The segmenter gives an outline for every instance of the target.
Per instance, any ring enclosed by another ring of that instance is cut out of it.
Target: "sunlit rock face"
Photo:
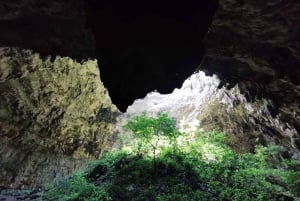
[[[290,119],[286,119],[286,112],[290,107],[284,108],[280,108],[277,115],[273,115],[274,109],[278,109],[272,100],[267,98],[257,99],[249,102],[243,93],[242,93],[238,84],[228,90],[225,86],[221,87],[222,82],[216,75],[210,76],[205,75],[202,71],[196,73],[186,80],[180,89],[176,89],[170,94],[160,94],[156,92],[149,93],[144,99],[136,100],[133,105],[129,107],[127,111],[121,118],[127,118],[133,115],[139,114],[144,111],[148,111],[148,113],[153,115],[159,112],[167,112],[172,117],[176,118],[179,128],[185,132],[200,128],[207,130],[218,130],[226,133],[230,139],[231,145],[235,150],[240,152],[253,150],[255,145],[272,143],[282,145],[285,149],[283,157],[291,157],[300,161],[299,133],[296,128],[290,121]],[[299,117],[295,117],[294,120],[299,122]]]
[[[194,75],[185,82],[182,88],[169,95],[150,94],[143,100],[136,101],[134,105],[128,109],[129,114],[144,110],[163,111],[169,112],[181,122],[184,117],[186,122],[197,121],[193,124],[208,129],[218,129],[225,132],[230,136],[233,145],[238,151],[251,150],[255,144],[266,144],[273,143],[284,146],[286,150],[283,155],[289,157],[300,160],[299,152],[300,148],[300,81],[299,77],[300,61],[299,26],[300,1],[251,1],[219,0],[219,7],[205,40],[207,52],[199,69],[212,77],[206,77],[204,73],[200,72]]]
[[[53,62],[49,59],[41,59],[39,55],[27,50],[12,48],[0,48],[0,55],[0,143],[0,186],[17,188],[26,187],[35,187],[62,177],[71,174],[74,170],[79,169],[86,165],[86,159],[97,159],[103,151],[110,147],[115,117],[117,111],[116,107],[112,104],[107,91],[100,80],[100,76],[97,62],[90,60],[82,63],[78,63],[68,57],[57,57]]]

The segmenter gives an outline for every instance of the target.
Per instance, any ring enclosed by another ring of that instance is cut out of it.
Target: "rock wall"
[[[239,0],[219,0],[219,8],[214,17],[213,22],[205,39],[205,42],[208,49],[207,56],[215,58],[220,57],[230,58],[247,64],[254,73],[249,79],[259,81],[263,84],[267,84],[275,78],[288,80],[297,85],[300,85],[300,43],[299,39],[300,35],[300,14],[300,2],[296,0],[269,0],[263,1],[255,0],[251,1]],[[208,70],[217,72],[220,74],[225,73],[229,67],[223,67],[223,71],[214,66],[206,66],[203,68],[211,68]],[[233,74],[230,78],[238,77],[242,77],[237,74]],[[235,69],[238,74],[239,69]]]
[[[275,144],[283,146],[282,157],[292,158],[300,161],[299,137],[299,132],[288,120],[283,118],[282,113],[273,117],[272,114],[275,107],[271,99],[262,98],[249,102],[245,96],[241,91],[239,85],[228,89],[224,86],[220,88],[221,81],[216,75],[210,76],[205,75],[202,71],[196,73],[186,80],[180,89],[176,89],[170,94],[160,94],[156,92],[149,93],[144,99],[137,100],[128,108],[127,112],[120,116],[118,120],[122,125],[130,117],[141,113],[146,110],[149,114],[154,115],[158,112],[166,112],[177,120],[178,126],[183,132],[190,132],[197,128],[208,130],[217,130],[226,133],[230,140],[232,146],[237,152],[252,151],[256,145],[263,144]],[[292,120],[296,121],[300,117],[296,117]]]
[[[73,171],[86,165],[85,159],[97,159],[103,151],[107,150],[110,146],[114,125],[115,116],[117,112],[116,107],[112,104],[107,91],[100,80],[99,70],[96,61],[88,61],[79,63],[67,57],[57,57],[53,62],[49,59],[41,59],[39,55],[28,50],[13,48],[0,48],[0,143],[0,186],[17,188],[34,187],[72,173]]]
[[[221,81],[219,88],[225,86],[228,90],[238,84],[240,91],[245,97],[248,102],[254,103],[257,101],[265,100],[265,106],[270,111],[271,117],[262,112],[260,118],[251,125],[259,127],[262,125],[267,125],[268,129],[262,129],[261,133],[270,136],[265,138],[267,142],[272,140],[269,138],[276,138],[277,144],[285,144],[296,152],[300,151],[300,104],[299,100],[300,96],[300,45],[299,34],[300,27],[299,23],[300,19],[300,2],[296,0],[261,1],[257,0],[250,1],[238,0],[219,0],[219,8],[214,17],[212,25],[205,39],[205,42],[208,49],[200,68],[208,74],[217,74]],[[284,125],[279,126],[279,122],[284,122]],[[274,123],[270,118],[277,119]]]

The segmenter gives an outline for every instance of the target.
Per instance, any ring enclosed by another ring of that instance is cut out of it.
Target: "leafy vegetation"
[[[103,185],[99,187],[97,187],[92,183],[88,182],[86,178],[85,177],[85,173],[81,172],[77,172],[73,176],[69,178],[64,180],[57,184],[49,187],[44,199],[48,200],[69,201],[73,200],[90,201],[110,201],[112,200],[110,196],[108,194],[106,190],[106,185]]]
[[[156,155],[157,150],[159,147],[159,142],[161,142],[165,139],[167,139],[169,144],[171,144],[175,151],[177,147],[176,138],[181,134],[176,128],[176,123],[174,119],[169,118],[167,114],[163,113],[158,113],[156,118],[148,116],[146,111],[139,116],[133,116],[127,123],[124,127],[132,132],[137,141],[134,147],[137,147],[137,153],[138,155],[142,154],[142,150],[147,153],[151,148],[152,152],[153,161],[155,162]]]
[[[216,131],[206,132],[199,130],[193,133],[181,133],[176,129],[174,121],[165,114],[160,113],[155,117],[150,117],[145,113],[129,120],[126,126],[136,138],[136,142],[132,144],[131,152],[121,150],[117,152],[105,154],[102,159],[91,164],[86,172],[73,175],[72,177],[52,186],[45,194],[45,200],[74,201],[106,201],[110,200],[117,201],[188,201],[192,200],[211,201],[225,201],[229,200],[236,201],[279,201],[292,200],[299,201],[300,173],[295,163],[290,160],[278,161],[277,156],[281,148],[272,144],[267,147],[257,146],[254,153],[235,154],[227,144],[225,135]]]

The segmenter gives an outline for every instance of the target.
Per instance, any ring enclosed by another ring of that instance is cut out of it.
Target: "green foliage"
[[[156,118],[148,116],[146,112],[144,112],[140,115],[134,116],[130,119],[128,121],[124,128],[131,131],[137,140],[137,153],[142,155],[142,150],[146,150],[146,153],[148,149],[152,149],[153,156],[155,161],[156,154],[157,148],[158,150],[159,143],[163,138],[167,138],[169,142],[175,150],[177,148],[176,139],[181,133],[176,129],[176,124],[175,120],[170,118],[166,113],[158,113]]]
[[[166,137],[171,146],[160,147],[154,167],[152,157],[142,153],[141,148],[136,154],[124,152],[107,153],[98,161],[93,162],[85,173],[77,173],[72,177],[55,185],[47,191],[45,198],[49,200],[67,201],[76,200],[103,201],[107,200],[126,201],[141,201],[145,200],[164,201],[187,201],[191,200],[212,201],[228,200],[235,201],[277,201],[292,200],[299,201],[300,173],[297,169],[297,164],[290,160],[278,161],[278,156],[282,147],[271,145],[266,147],[257,146],[254,153],[235,154],[227,144],[225,135],[215,131],[208,132],[200,131],[193,133],[180,134],[176,129],[174,121],[165,114],[158,114],[157,118],[149,117],[144,113],[129,120],[127,127],[143,144],[140,146],[150,146],[154,137]],[[173,150],[176,145],[176,151]]]
[[[288,173],[284,175],[285,177],[286,183],[288,184],[288,188],[293,192],[294,192],[295,195],[299,197],[299,201],[300,199],[300,171],[288,171],[290,172],[286,172]]]
[[[71,178],[68,182],[59,184],[52,193],[54,200],[120,200],[125,201],[138,200],[153,200],[162,201],[185,200],[210,200],[255,201],[267,201],[285,200],[286,196],[292,197],[296,196],[297,191],[290,189],[288,179],[293,180],[289,183],[297,188],[297,185],[292,178],[297,172],[288,170],[284,171],[270,168],[266,164],[260,150],[255,155],[250,153],[238,155],[231,152],[227,152],[228,156],[224,157],[224,160],[208,162],[201,160],[194,156],[179,151],[175,152],[170,148],[161,153],[157,158],[157,164],[155,168],[152,164],[152,158],[145,156],[135,155],[124,153],[111,153],[104,155],[83,178],[83,174]],[[100,187],[94,186],[95,183],[99,183]],[[93,183],[86,184],[87,180]]]
[[[92,180],[100,179],[104,183],[109,183],[110,185],[108,191],[114,200],[130,201],[135,200],[191,200],[195,198],[202,200],[206,197],[209,197],[209,194],[200,189],[197,189],[198,184],[197,183],[198,179],[193,168],[193,164],[186,157],[184,153],[178,152],[174,153],[172,149],[170,149],[157,157],[157,164],[154,168],[152,164],[152,160],[150,157],[127,154],[118,154],[119,157],[110,165],[99,161],[99,165],[94,170],[88,174],[88,178]],[[103,159],[107,161],[106,158],[116,157],[111,155],[105,155]],[[102,172],[99,177],[95,176],[98,172]],[[111,169],[107,169],[107,167],[111,167]]]
[[[77,172],[71,177],[67,179],[62,180],[61,182],[48,188],[47,193],[46,191],[44,199],[50,201],[79,201],[77,200],[86,201],[110,201],[112,200],[106,190],[106,186],[104,185],[100,187],[102,188],[98,188],[93,184],[88,182],[85,177],[84,173],[80,172]]]

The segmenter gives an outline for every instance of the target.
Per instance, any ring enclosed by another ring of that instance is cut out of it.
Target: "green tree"
[[[138,154],[142,154],[141,153],[142,148],[148,148],[152,149],[154,163],[155,163],[156,155],[158,147],[158,144],[162,137],[166,137],[172,146],[175,151],[177,148],[176,138],[181,134],[176,127],[176,121],[168,116],[168,114],[164,113],[158,113],[156,117],[152,117],[148,116],[146,112],[144,112],[140,115],[134,116],[128,120],[127,124],[125,125],[125,129],[130,130],[137,139],[137,148]]]

